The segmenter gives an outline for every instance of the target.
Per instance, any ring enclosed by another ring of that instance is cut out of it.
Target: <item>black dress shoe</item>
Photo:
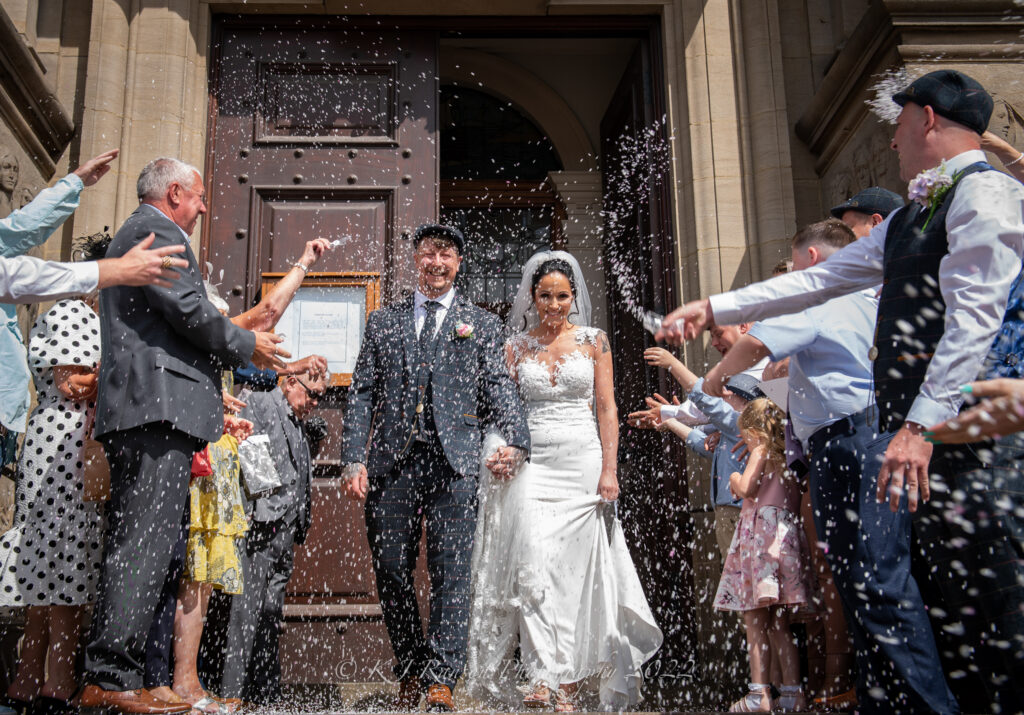
[[[17,699],[7,695],[0,697],[0,705],[2,705],[12,709],[19,715],[27,715],[32,707],[32,701],[28,701]]]
[[[32,703],[27,715],[72,715],[78,712],[78,708],[73,705],[70,701],[52,697],[44,696],[38,696]]]

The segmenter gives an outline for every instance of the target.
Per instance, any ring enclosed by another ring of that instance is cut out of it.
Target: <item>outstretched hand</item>
[[[292,357],[290,353],[277,347],[279,343],[283,341],[283,337],[272,333],[256,332],[256,344],[251,360],[258,369],[270,369],[276,371],[282,371],[287,367],[282,358]]]
[[[977,404],[964,410],[954,418],[933,426],[923,433],[928,442],[938,444],[957,444],[975,442],[987,437],[996,438],[1024,430],[1024,379],[998,378],[991,380],[974,382],[962,389],[969,396],[981,399]]]
[[[77,168],[73,173],[81,179],[85,187],[91,186],[98,182],[111,169],[110,164],[119,154],[119,149],[111,149],[89,160]]]
[[[710,302],[707,298],[688,303],[670,313],[663,319],[662,326],[655,335],[656,340],[667,342],[674,345],[680,345],[686,340],[692,340],[697,338],[705,328],[714,324]]]
[[[173,268],[186,269],[189,265],[185,259],[171,257],[186,250],[184,245],[178,244],[152,249],[148,248],[154,243],[155,235],[150,233],[121,257],[100,259],[97,263],[99,273],[98,288],[104,288],[117,285],[136,286],[154,285],[166,288],[171,288],[171,281],[178,279],[180,275]]]
[[[672,403],[656,392],[653,397],[645,397],[645,402],[648,409],[634,412],[629,414],[627,420],[629,425],[636,428],[645,429],[650,429],[657,428],[661,422],[661,406],[671,404],[680,404],[677,397],[673,397]]]

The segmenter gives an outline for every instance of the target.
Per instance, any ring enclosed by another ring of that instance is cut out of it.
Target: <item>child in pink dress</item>
[[[730,490],[743,501],[740,517],[724,566],[714,605],[718,610],[744,611],[751,675],[748,694],[731,705],[730,712],[766,712],[776,709],[787,711],[806,709],[806,700],[801,690],[798,652],[789,629],[791,609],[811,603],[813,591],[809,566],[809,548],[798,517],[801,493],[797,480],[785,469],[784,448],[784,415],[770,400],[761,398],[749,402],[739,417],[738,426],[750,453],[744,473],[733,472],[730,479]],[[774,704],[770,692],[770,665],[772,658],[777,658],[782,681],[779,685],[780,699]]]

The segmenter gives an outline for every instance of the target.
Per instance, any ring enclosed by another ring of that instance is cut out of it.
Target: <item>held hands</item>
[[[709,300],[703,299],[688,303],[672,312],[664,318],[661,329],[655,334],[655,339],[674,345],[680,345],[686,340],[692,340],[698,337],[705,328],[714,324],[712,312]]]
[[[619,487],[616,475],[614,471],[608,472],[602,471],[598,485],[598,493],[602,500],[609,502],[617,501],[619,494]]]
[[[889,501],[891,511],[896,512],[899,507],[901,495],[905,487],[907,494],[907,501],[910,512],[917,512],[919,498],[925,502],[930,499],[929,476],[928,468],[933,448],[923,435],[923,427],[915,423],[905,422],[890,442],[883,459],[883,463],[878,477],[876,498],[879,504]]]
[[[290,353],[276,346],[283,341],[283,337],[271,333],[261,332],[255,332],[256,344],[251,360],[258,369],[270,369],[280,372],[286,370],[286,365],[281,358],[291,357]]]
[[[991,380],[974,382],[961,388],[961,392],[971,397],[982,398],[977,404],[963,411],[956,417],[931,427],[923,435],[929,442],[937,444],[957,444],[975,442],[985,437],[996,438],[1024,430],[1024,379],[998,378]]]
[[[110,164],[119,154],[119,149],[111,149],[89,160],[77,168],[73,173],[80,178],[86,187],[91,186],[98,182],[110,169]]]
[[[347,465],[343,470],[342,477],[345,481],[345,488],[347,496],[351,499],[359,501],[365,499],[368,493],[368,474],[365,465],[358,463],[353,463]]]
[[[506,446],[498,449],[485,461],[485,465],[498,480],[508,480],[514,478],[518,472],[525,459],[525,454],[523,450],[512,446]]]

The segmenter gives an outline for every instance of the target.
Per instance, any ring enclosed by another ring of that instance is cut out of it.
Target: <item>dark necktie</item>
[[[436,327],[436,323],[437,311],[441,308],[441,304],[436,301],[427,301],[423,306],[425,313],[424,322],[419,335],[419,355],[421,363],[432,363],[433,359],[433,350]]]

